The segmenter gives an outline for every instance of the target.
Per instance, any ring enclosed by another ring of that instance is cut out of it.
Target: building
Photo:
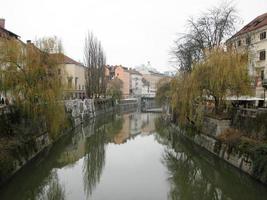
[[[117,66],[116,65],[112,66],[114,65],[106,65],[105,68],[105,75],[108,81],[109,80],[113,80],[115,76],[115,70]]]
[[[163,74],[157,71],[156,69],[152,68],[150,63],[149,61],[147,65],[143,65],[135,68],[138,72],[142,74],[143,77],[142,82],[142,96],[149,97],[155,97],[157,89],[157,85],[160,80],[165,77],[167,77],[167,75],[165,74]]]
[[[65,88],[65,98],[83,98],[86,96],[85,83],[85,77],[86,67],[84,66],[80,63],[63,54],[60,54],[60,59],[62,55],[62,69],[59,69],[58,73],[60,74],[64,84]],[[36,50],[41,52],[41,50],[36,47],[29,39],[26,44],[20,40],[20,37],[16,34],[6,29],[5,28],[5,19],[0,19],[0,38],[3,39],[14,39],[20,44],[22,48],[35,48]],[[9,95],[9,94],[5,92],[5,94],[1,94],[1,90],[0,92],[0,96],[3,97],[8,97],[9,99],[13,99]],[[51,54],[51,56],[55,55],[59,55],[57,54]],[[1,39],[0,42],[1,44]]]
[[[86,71],[86,67],[80,63],[67,56],[63,54],[61,55],[63,56],[62,63],[62,70],[59,71],[59,73],[62,77],[63,82],[65,86],[64,93],[65,99],[69,99],[84,98],[86,97],[86,90],[85,86],[86,82],[85,77]]]
[[[2,49],[3,41],[7,39],[7,40],[14,39],[14,41],[18,42],[22,47],[26,47],[26,44],[21,41],[19,36],[16,34],[10,31],[5,28],[5,19],[0,18],[0,46],[1,44],[0,52]],[[10,101],[8,102],[12,101],[12,97],[9,92],[5,91],[0,91],[0,100],[4,99],[3,100],[5,101],[7,99]],[[4,69],[6,67],[4,66],[0,66],[0,68]],[[1,80],[1,76],[0,78]]]
[[[130,76],[130,95],[134,97],[140,97],[142,94],[142,74],[135,70],[131,69],[129,70]]]
[[[128,69],[129,68],[124,67],[120,65],[115,67],[115,77],[119,79],[123,82],[122,89],[122,94],[123,98],[127,98],[130,97],[130,73]]]
[[[0,22],[0,38],[5,38],[9,39],[11,38],[19,40],[20,37],[16,34],[10,31],[5,28],[5,19],[2,19],[1,17]]]
[[[142,74],[137,71],[133,69],[124,67],[120,65],[118,66],[114,66],[111,68],[110,69],[114,68],[114,75],[112,78],[112,79],[116,77],[116,78],[120,79],[123,83],[122,90],[122,94],[124,98],[135,97],[141,96],[142,92]]]
[[[266,13],[259,16],[254,19],[240,30],[229,39],[227,40],[226,44],[228,48],[235,48],[239,50],[246,49],[248,50],[249,56],[248,67],[249,73],[252,78],[254,82],[253,84],[255,89],[255,97],[264,98],[265,92],[263,86],[265,82],[267,85],[267,63],[266,59],[267,41],[267,13]]]

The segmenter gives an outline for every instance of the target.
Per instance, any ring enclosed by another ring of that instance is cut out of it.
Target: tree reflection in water
[[[64,200],[65,198],[65,190],[63,186],[59,183],[59,180],[56,172],[52,172],[48,178],[48,182],[46,186],[42,188],[36,199],[41,200]]]
[[[259,184],[246,175],[240,172],[206,151],[193,144],[182,137],[178,133],[174,132],[170,125],[163,126],[161,120],[156,120],[155,125],[158,135],[156,138],[158,142],[166,145],[162,160],[163,164],[167,167],[168,173],[168,178],[170,185],[170,190],[167,198],[173,200],[184,199],[188,200],[193,199],[216,200],[247,199],[257,199],[262,200],[266,198],[257,194],[266,194],[266,190],[263,185]]]
[[[223,199],[221,190],[213,185],[209,183],[208,179],[204,178],[201,169],[197,167],[193,160],[184,153],[177,153],[172,151],[166,150],[164,157],[164,160],[169,172],[169,180],[172,186],[169,193],[168,198],[173,200],[180,199]]]
[[[105,164],[105,147],[108,142],[113,139],[114,135],[122,128],[123,120],[121,117],[112,116],[112,118],[102,119],[100,124],[96,122],[93,134],[86,140],[85,145],[86,150],[86,154],[84,158],[83,171],[84,189],[86,193],[87,197],[91,196],[93,190],[99,181]],[[102,121],[106,121],[106,123]]]

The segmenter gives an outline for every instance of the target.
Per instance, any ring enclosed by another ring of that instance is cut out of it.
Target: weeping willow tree
[[[208,53],[207,58],[200,62],[195,65],[192,75],[193,79],[197,80],[198,86],[201,91],[201,95],[205,97],[210,97],[214,100],[215,108],[216,113],[222,112],[225,106],[226,102],[226,98],[230,96],[234,96],[238,97],[242,95],[251,95],[251,81],[249,76],[247,67],[248,57],[247,52],[238,52],[234,49],[229,49],[226,51],[222,48],[215,48],[210,52]]]
[[[157,86],[156,99],[157,103],[161,104],[159,105],[163,105],[167,103],[168,103],[170,95],[171,95],[171,86],[170,88],[171,83],[171,79],[168,77],[164,78],[163,78],[158,82]]]
[[[227,102],[227,97],[233,96],[238,97],[242,95],[247,95],[251,94],[251,83],[247,68],[247,52],[238,52],[232,48],[227,51],[220,47],[219,47],[218,48],[214,48],[207,53],[206,58],[195,64],[193,66],[192,72],[180,74],[172,80],[172,105],[178,115],[179,121],[184,122],[189,119],[193,119],[197,121],[194,117],[200,119],[203,112],[201,109],[205,104],[206,100],[213,100],[215,109],[214,110],[216,114],[220,114],[226,106]]]
[[[179,74],[175,77],[173,79],[171,82],[171,102],[173,110],[174,113],[181,124],[185,124],[188,120],[194,116],[194,112],[200,103],[200,92],[199,87],[197,83],[197,80],[193,79],[192,75],[188,73],[183,73],[185,74]]]
[[[64,105],[60,101],[62,97],[63,87],[59,71],[61,70],[61,65],[63,57],[58,54],[52,56],[51,53],[58,53],[62,51],[62,46],[59,40],[55,38],[46,38],[40,39],[34,43],[28,42],[25,44],[18,40],[14,39],[1,39],[0,46],[1,44],[0,57],[0,75],[1,79],[0,84],[1,93],[5,93],[11,104],[21,111],[23,113],[23,117],[28,119],[31,121],[42,121],[45,128],[50,134],[51,138],[55,138],[64,125],[65,117]]]

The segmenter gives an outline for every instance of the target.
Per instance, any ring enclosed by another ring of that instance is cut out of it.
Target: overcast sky
[[[133,67],[150,61],[153,67],[161,71],[170,69],[169,58],[170,47],[178,33],[184,33],[186,30],[186,20],[191,16],[198,16],[201,12],[216,5],[220,4],[221,0],[23,0],[1,0],[0,7],[0,18],[6,18],[6,28],[21,36],[23,41],[36,39],[45,36],[58,36],[63,42],[65,54],[76,60],[83,61],[83,53],[84,39],[88,30],[93,31],[96,36],[102,41],[107,57],[107,64],[121,64],[127,67]],[[235,0],[234,3],[243,22],[239,27],[247,23],[260,14],[267,12],[267,0]]]

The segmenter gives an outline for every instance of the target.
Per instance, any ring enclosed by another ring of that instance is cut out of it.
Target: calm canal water
[[[163,200],[168,199],[179,200],[223,200],[246,200],[267,199],[267,187],[257,182],[204,151],[173,134],[171,135],[158,119],[159,115],[150,113],[133,113],[122,115],[114,115],[93,121],[71,134],[64,137],[54,146],[45,152],[22,170],[4,186],[0,190],[0,200],[57,199],[80,200],[86,199],[101,200]]]

